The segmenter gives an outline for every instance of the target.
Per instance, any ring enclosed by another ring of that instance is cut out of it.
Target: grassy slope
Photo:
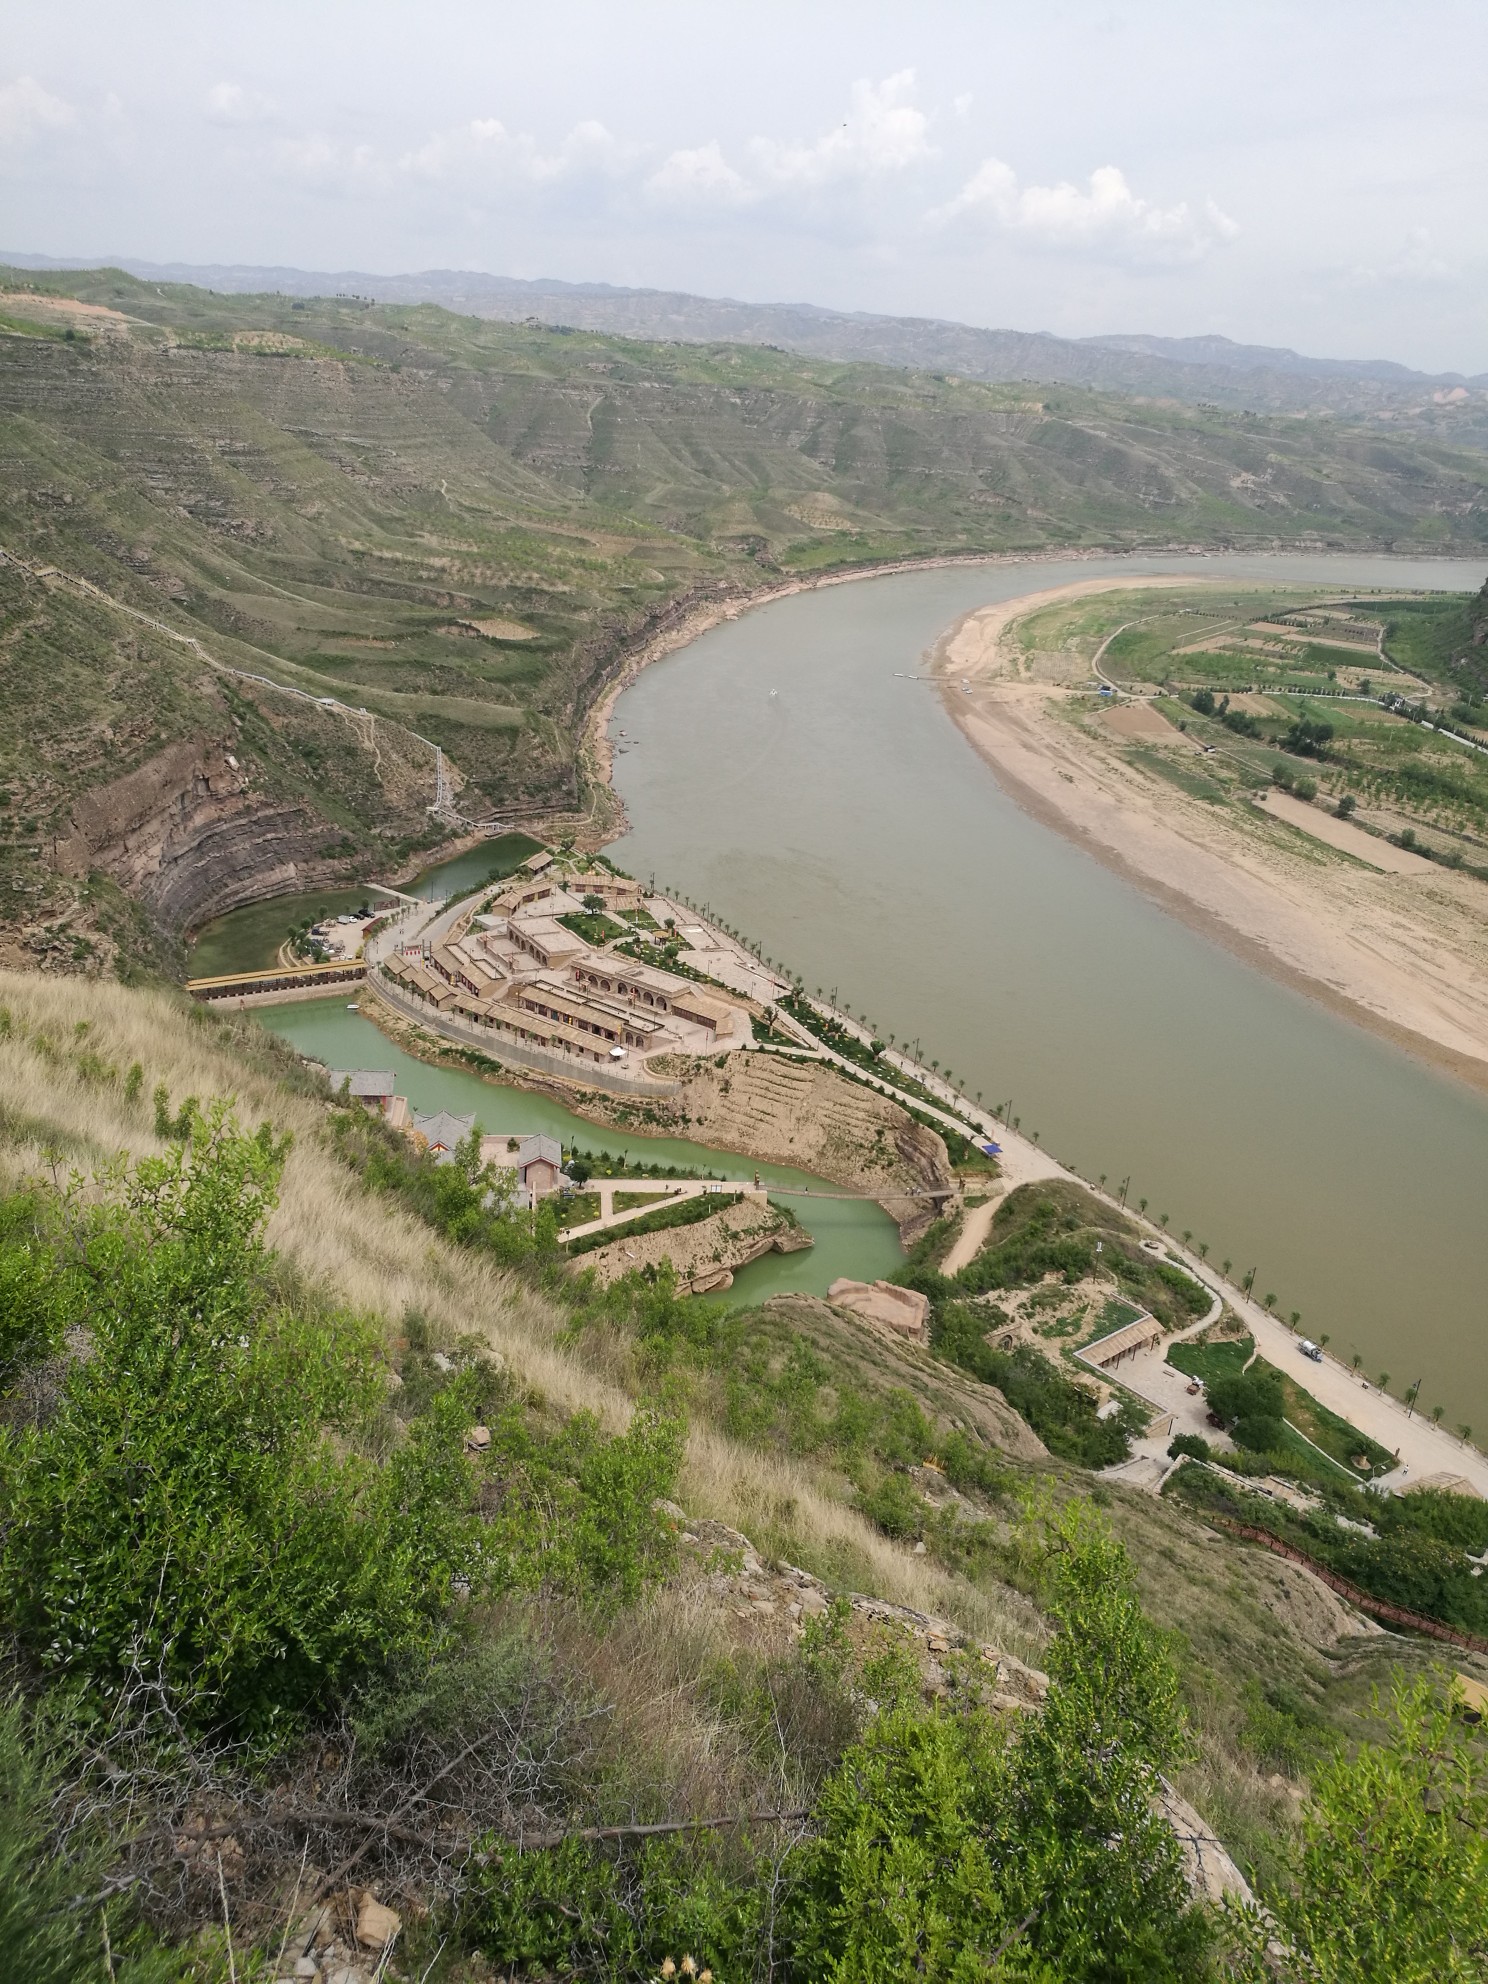
[[[200,635],[219,660],[375,711],[387,722],[374,760],[345,721],[211,676],[184,650],[116,614],[0,567],[0,647],[11,692],[0,725],[0,784],[16,795],[7,817],[11,878],[45,879],[45,850],[77,790],[129,770],[174,738],[208,736],[247,757],[262,791],[312,802],[353,840],[406,850],[427,835],[432,762],[408,729],[441,743],[466,778],[468,807],[578,804],[581,717],[622,648],[716,589],[746,593],[788,575],[886,558],[1106,543],[1290,541],[1436,546],[1482,542],[1486,470],[1480,457],[1422,443],[1390,445],[1332,422],[1241,420],[1059,389],[989,386],[735,346],[672,346],[478,321],[439,310],[212,294],[98,272],[41,283],[121,313],[69,343],[22,298],[0,328],[0,395],[8,436],[0,477],[0,545],[94,581],[112,597]]]
[[[122,1150],[134,1156],[158,1151],[149,1096],[162,1081],[175,1099],[233,1094],[247,1126],[268,1120],[294,1135],[281,1204],[270,1230],[270,1242],[349,1304],[383,1319],[391,1338],[410,1309],[424,1315],[439,1341],[478,1336],[519,1379],[563,1410],[591,1409],[613,1426],[627,1421],[632,1398],[603,1357],[589,1361],[565,1339],[567,1312],[519,1278],[447,1246],[386,1200],[369,1201],[330,1152],[324,1136],[326,1108],[317,1083],[250,1020],[223,1019],[172,995],[0,970],[0,1004],[12,1017],[0,1040],[0,1170],[14,1178],[57,1164],[89,1171]],[[1005,1622],[994,1601],[952,1588],[952,1581],[887,1543],[802,1468],[748,1452],[706,1424],[693,1430],[684,1485],[689,1509],[748,1529],[783,1509],[798,1562],[829,1561],[892,1598],[927,1609],[954,1607],[967,1626],[994,1638]],[[143,1066],[143,1095],[128,1104],[118,1083],[97,1078],[96,1061],[123,1072],[137,1059]]]
[[[562,1305],[527,1282],[441,1240],[391,1201],[367,1199],[325,1136],[326,1108],[311,1077],[250,1022],[218,1018],[163,994],[0,972],[0,1178],[73,1165],[86,1171],[122,1149],[135,1156],[157,1150],[148,1095],[159,1080],[179,1099],[234,1092],[246,1123],[269,1119],[295,1138],[270,1239],[297,1267],[400,1337],[417,1311],[436,1346],[476,1338],[531,1392],[561,1411],[587,1407],[618,1426],[656,1374],[641,1346],[599,1330],[572,1337]],[[847,1585],[946,1616],[1012,1652],[1037,1660],[1044,1633],[1007,1520],[1019,1495],[1062,1496],[1090,1483],[1077,1469],[992,1452],[991,1545],[944,1548],[937,1524],[927,1556],[889,1539],[854,1507],[865,1486],[912,1460],[926,1423],[938,1445],[962,1427],[974,1445],[997,1434],[1007,1407],[961,1374],[846,1323],[819,1304],[785,1301],[724,1322],[718,1344],[673,1368],[688,1397],[692,1428],[680,1494],[689,1512],[734,1524],[762,1547]],[[1186,1511],[1119,1489],[1106,1496],[1110,1517],[1139,1562],[1145,1604],[1176,1635],[1202,1751],[1185,1787],[1244,1857],[1265,1860],[1291,1801],[1265,1780],[1277,1767],[1296,1777],[1328,1731],[1353,1731],[1371,1684],[1418,1655],[1389,1641],[1336,1641],[1337,1608],[1292,1568],[1213,1536]],[[107,1071],[143,1064],[143,1095],[132,1103]],[[664,1648],[643,1660],[653,1677]]]

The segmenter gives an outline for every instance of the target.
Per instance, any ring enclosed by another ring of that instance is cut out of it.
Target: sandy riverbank
[[[1322,863],[1279,822],[1245,821],[1146,774],[1091,730],[1065,721],[1061,707],[1074,691],[1020,675],[1007,638],[1014,622],[1046,604],[1092,592],[1201,584],[1195,577],[1132,576],[1079,582],[975,610],[958,621],[936,645],[932,664],[943,676],[946,709],[1013,797],[1036,817],[1063,832],[1209,937],[1350,1018],[1481,1088],[1488,1089],[1488,888],[1471,876],[1434,868],[1425,873],[1382,873],[1340,860]]]

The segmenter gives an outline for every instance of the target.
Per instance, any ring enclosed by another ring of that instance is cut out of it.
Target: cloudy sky
[[[655,286],[1085,335],[1104,331],[1209,332],[1339,356],[1386,356],[1433,369],[1488,370],[1488,4],[1483,0],[967,0],[523,0],[259,0],[239,8],[184,0],[11,0],[0,56],[0,251],[393,272],[440,267]]]

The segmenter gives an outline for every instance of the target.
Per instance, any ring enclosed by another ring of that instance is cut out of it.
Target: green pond
[[[188,968],[192,977],[209,977],[273,966],[278,948],[293,929],[307,918],[316,921],[388,900],[364,888],[334,888],[299,894],[281,896],[243,906],[204,926],[192,943]]]
[[[238,908],[206,924],[192,941],[188,972],[196,978],[271,967],[279,946],[296,924],[358,909],[364,904],[389,904],[391,899],[362,884],[273,897]],[[430,900],[471,890],[490,880],[504,879],[540,846],[526,834],[512,833],[483,842],[476,848],[431,867],[403,887],[403,893]]]
[[[321,999],[258,1008],[254,1017],[308,1057],[333,1067],[390,1070],[415,1111],[475,1114],[484,1133],[552,1134],[564,1144],[727,1178],[750,1179],[756,1172],[780,1203],[794,1212],[816,1241],[810,1250],[790,1255],[768,1255],[740,1271],[723,1300],[730,1306],[754,1304],[787,1290],[821,1295],[839,1275],[868,1280],[889,1275],[904,1260],[896,1226],[875,1202],[834,1197],[815,1199],[810,1193],[836,1194],[841,1188],[813,1174],[678,1139],[647,1136],[594,1124],[543,1095],[486,1079],[476,1074],[427,1064],[400,1050],[368,1019],[340,999]]]

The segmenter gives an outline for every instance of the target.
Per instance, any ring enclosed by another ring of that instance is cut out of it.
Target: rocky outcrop
[[[673,1130],[719,1148],[812,1171],[876,1198],[899,1224],[902,1238],[909,1245],[931,1224],[956,1187],[940,1135],[916,1122],[902,1107],[822,1063],[804,1062],[763,1051],[703,1059],[656,1055],[650,1065],[656,1073],[680,1077],[686,1084],[681,1096],[645,1124],[648,1129]]]
[[[78,878],[101,869],[169,926],[183,929],[239,905],[289,890],[311,888],[345,875],[346,864],[323,851],[340,836],[305,803],[282,801],[253,792],[247,772],[225,751],[200,739],[176,742],[125,776],[82,794],[73,805],[69,833],[58,842],[55,859],[59,872]]]
[[[845,1310],[874,1325],[922,1345],[929,1345],[930,1301],[923,1293],[878,1280],[870,1284],[839,1277],[828,1287],[827,1300],[831,1305]]]
[[[576,1267],[595,1270],[601,1282],[606,1284],[630,1271],[671,1261],[681,1293],[712,1293],[731,1287],[734,1272],[767,1253],[793,1253],[812,1246],[811,1234],[777,1208],[752,1198],[737,1202],[713,1216],[690,1225],[627,1236],[625,1226],[618,1228],[612,1244],[577,1257]]]

